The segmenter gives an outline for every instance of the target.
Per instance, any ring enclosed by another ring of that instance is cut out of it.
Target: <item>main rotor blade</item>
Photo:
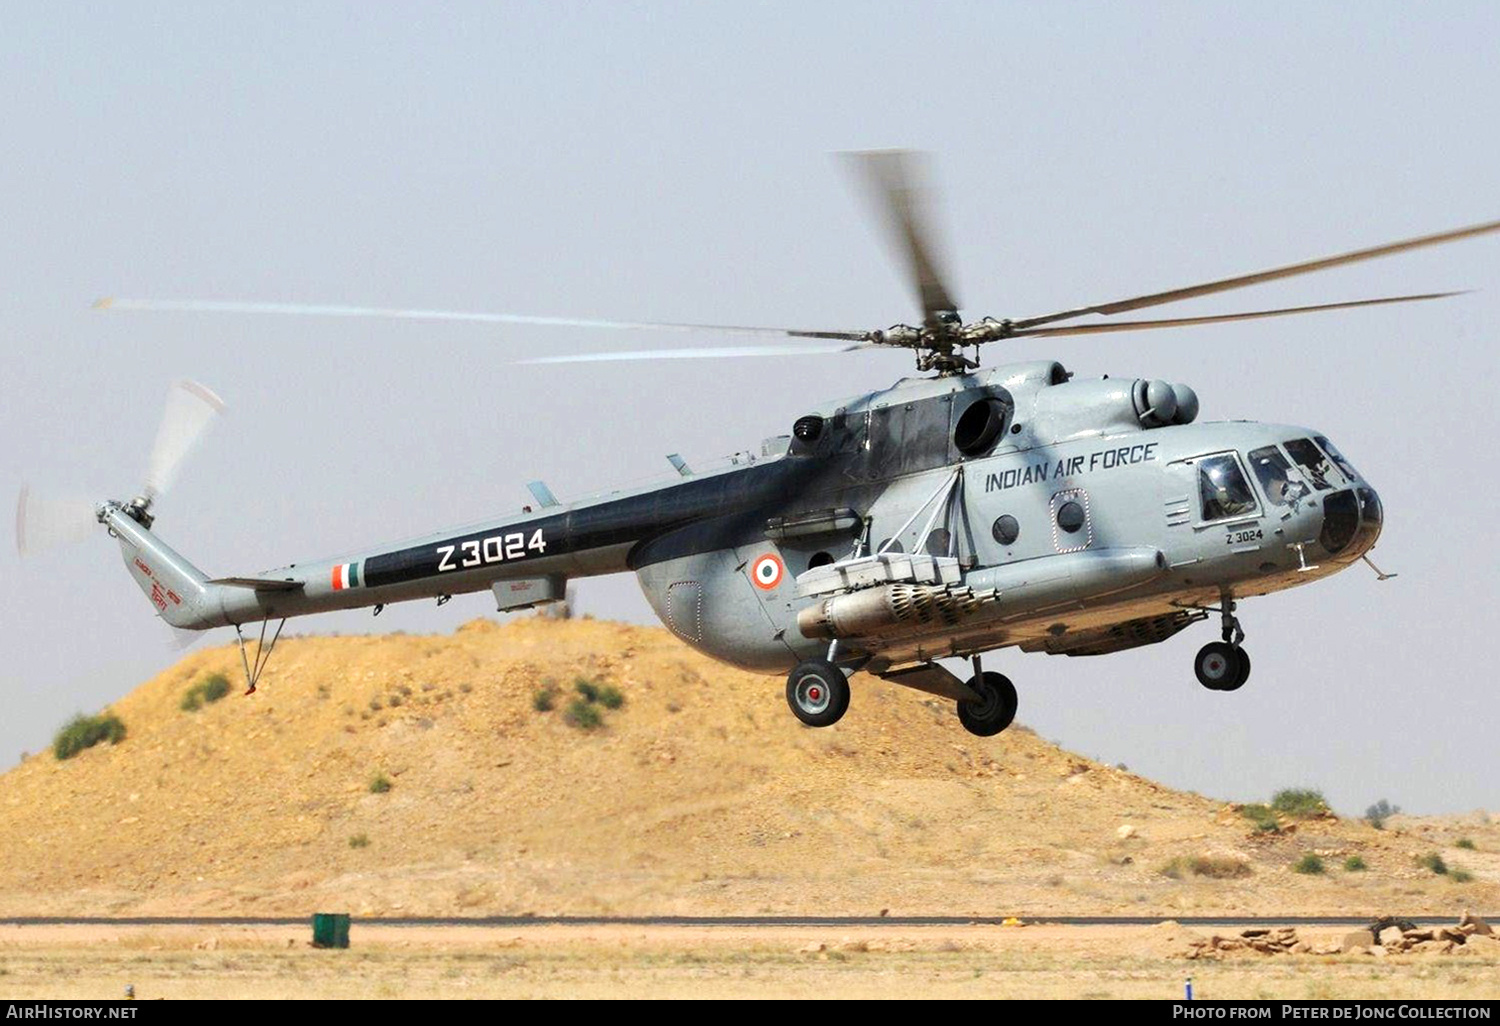
[[[1071,326],[1034,328],[1015,331],[1011,337],[1053,337],[1181,327],[1261,319],[1306,313],[1438,299],[1467,294],[1459,291],[1381,298],[1261,311],[1171,319],[1103,323]]]
[[[223,400],[205,386],[189,380],[180,380],[169,389],[166,406],[151,455],[144,490],[147,498],[155,498],[170,487],[182,462],[193,450],[213,420],[224,408]]]
[[[93,303],[95,309],[137,312],[173,312],[292,315],[441,321],[690,332],[709,331],[755,335],[857,341],[869,340],[872,333],[865,331],[829,331],[743,326],[711,325],[663,322],[639,322],[480,312],[244,301],[139,299],[106,297]]]
[[[563,364],[671,359],[689,359],[811,355],[841,353],[872,347],[874,343],[813,346],[767,346],[684,348],[637,351],[621,351],[534,358],[514,362],[523,365]]]
[[[1345,265],[1489,233],[1500,230],[1500,219],[1441,233],[1428,235],[1250,274],[1127,299],[1014,321],[1013,326],[1022,329],[1094,313],[1108,315],[1225,291]]]
[[[885,225],[893,246],[905,260],[907,272],[915,288],[927,323],[934,324],[936,313],[958,311],[958,303],[944,281],[937,258],[937,237],[927,203],[931,190],[926,186],[922,155],[903,150],[849,152],[843,155],[868,188],[873,202]]]

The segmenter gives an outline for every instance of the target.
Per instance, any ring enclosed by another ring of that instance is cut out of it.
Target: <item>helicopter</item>
[[[95,306],[115,311],[379,317],[772,335],[796,341],[777,344],[547,356],[522,363],[777,355],[903,348],[913,352],[917,374],[884,388],[810,407],[781,433],[716,465],[695,467],[673,454],[670,479],[565,504],[540,480],[528,484],[533,501],[513,512],[404,542],[242,576],[210,577],[164,543],[154,531],[156,502],[223,403],[211,390],[190,381],[173,385],[144,486],[134,498],[65,509],[23,490],[17,518],[20,550],[101,525],[118,543],[128,570],[164,622],[181,631],[235,628],[249,693],[255,690],[288,617],[490,591],[502,613],[559,603],[577,578],[633,571],[656,615],[683,642],[726,664],[784,678],[786,703],[803,725],[828,728],[846,715],[855,672],[948,699],[968,732],[992,737],[1014,722],[1019,696],[1009,677],[983,667],[983,655],[1008,648],[1066,656],[1099,656],[1158,643],[1216,615],[1221,636],[1196,652],[1194,675],[1207,690],[1232,693],[1246,684],[1252,668],[1238,611],[1242,600],[1321,580],[1364,560],[1385,580],[1370,558],[1386,517],[1376,490],[1320,429],[1291,425],[1200,421],[1198,396],[1189,385],[1145,378],[1080,379],[1051,359],[981,367],[980,347],[1017,340],[1211,325],[1454,296],[1438,292],[1184,318],[1114,321],[1119,314],[1496,232],[1495,221],[1234,277],[1036,316],[966,321],[940,267],[918,156],[902,150],[845,155],[874,201],[920,305],[922,321],[876,330],[835,331],[583,320],[518,315],[209,300],[105,299]],[[964,680],[941,663],[968,660],[973,674]],[[244,628],[260,629],[252,662]]]

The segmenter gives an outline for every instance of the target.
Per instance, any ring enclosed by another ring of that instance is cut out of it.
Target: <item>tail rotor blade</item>
[[[182,462],[194,449],[214,419],[224,408],[224,402],[207,387],[191,380],[180,380],[169,389],[167,403],[152,452],[143,493],[148,498],[154,498],[165,492],[171,485]]]
[[[53,547],[86,539],[98,525],[94,504],[84,499],[39,496],[24,486],[18,496],[16,526],[16,540],[18,553],[24,558]]]
[[[166,644],[169,650],[177,652],[185,652],[194,645],[203,640],[209,632],[200,630],[191,630],[175,627],[162,621],[164,625],[168,627],[170,634]]]

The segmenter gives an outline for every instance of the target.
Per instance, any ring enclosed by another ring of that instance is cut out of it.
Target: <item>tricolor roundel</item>
[[[358,563],[348,563],[333,566],[331,577],[331,584],[334,591],[343,590],[359,586],[359,580]]]
[[[785,574],[784,564],[779,557],[774,554],[768,553],[754,560],[751,569],[751,578],[756,587],[766,591],[774,590],[781,582]]]

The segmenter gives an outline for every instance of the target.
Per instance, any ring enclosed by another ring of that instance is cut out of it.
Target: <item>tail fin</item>
[[[120,544],[126,566],[137,584],[150,600],[161,619],[176,628],[203,629],[217,624],[211,600],[214,591],[205,574],[161,541],[128,513],[125,507],[110,503],[104,509],[103,521]]]

